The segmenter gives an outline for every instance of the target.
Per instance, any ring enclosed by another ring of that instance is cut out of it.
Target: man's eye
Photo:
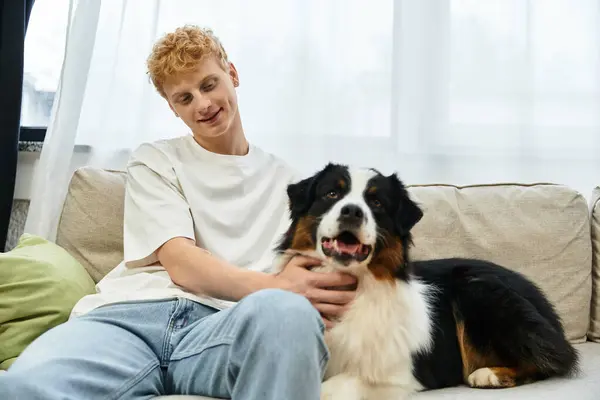
[[[210,91],[214,89],[216,85],[216,82],[212,82],[208,84],[204,85],[203,84],[202,91]]]
[[[191,100],[191,96],[189,95],[185,95],[180,98],[180,102],[184,104],[186,104],[190,102]]]

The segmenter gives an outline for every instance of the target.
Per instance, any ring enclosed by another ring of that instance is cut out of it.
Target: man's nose
[[[204,113],[208,109],[209,109],[212,103],[211,101],[208,97],[201,94],[196,94],[194,97],[194,110],[200,114]]]

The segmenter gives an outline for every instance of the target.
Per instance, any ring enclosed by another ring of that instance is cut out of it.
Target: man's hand
[[[310,271],[309,268],[321,264],[320,260],[303,256],[294,256],[277,276],[277,278],[285,289],[299,294],[307,298],[320,313],[322,317],[327,329],[329,329],[334,326],[334,321],[345,312],[349,303],[355,298],[355,290],[346,288],[350,285],[353,287],[356,282],[356,278],[350,275],[339,272],[334,272],[326,273]]]

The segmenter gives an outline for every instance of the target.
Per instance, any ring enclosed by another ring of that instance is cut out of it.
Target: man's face
[[[193,132],[195,137],[207,139],[215,138],[229,131],[238,113],[237,98],[235,88],[238,84],[238,75],[234,66],[230,63],[230,71],[225,71],[213,57],[208,57],[200,62],[194,71],[169,78],[162,87],[171,108]]]

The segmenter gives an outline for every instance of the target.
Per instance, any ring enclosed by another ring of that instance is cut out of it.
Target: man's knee
[[[261,348],[261,357],[269,358],[269,354],[283,362],[292,360],[296,363],[323,368],[329,357],[329,352],[325,343],[324,336],[325,327],[320,315],[313,305],[304,297],[291,292],[275,289],[266,289],[251,294],[238,304],[238,315],[247,333],[252,332],[249,336],[245,337],[244,341],[247,345],[249,341]]]
[[[55,393],[50,393],[49,387],[43,388],[39,379],[23,373],[6,372],[0,374],[0,392],[2,395],[0,398],[7,399],[31,399],[54,398]]]
[[[303,296],[287,291],[276,289],[265,289],[254,293],[245,298],[239,305],[243,314],[247,316],[252,320],[257,322],[257,327],[262,328],[272,333],[292,335],[296,334],[300,335],[305,334],[309,331],[317,332],[321,335],[324,329],[324,325],[318,312],[310,302]]]

